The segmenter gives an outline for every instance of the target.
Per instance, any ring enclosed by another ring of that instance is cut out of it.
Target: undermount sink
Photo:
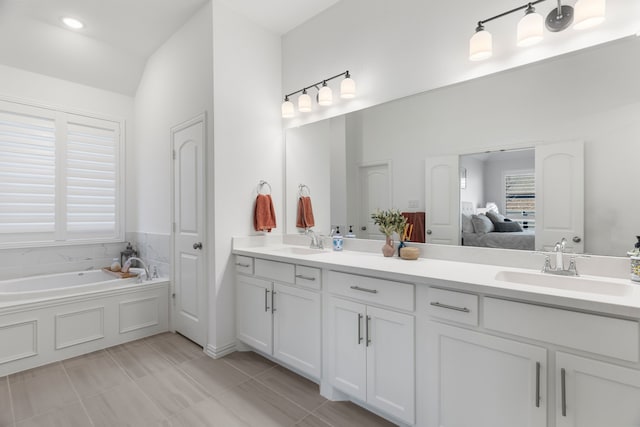
[[[327,252],[322,249],[316,249],[304,247],[289,246],[291,247],[285,247],[274,249],[274,252],[284,253],[288,254],[297,255],[312,255],[319,254]]]
[[[496,274],[495,279],[501,281],[565,290],[582,292],[605,295],[622,296],[632,292],[633,285],[629,284],[624,284],[580,277],[554,276],[554,275],[539,273],[531,273],[511,271],[501,271]]]

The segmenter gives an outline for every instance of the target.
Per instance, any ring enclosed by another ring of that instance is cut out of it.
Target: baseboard
[[[236,344],[235,342],[220,347],[216,347],[210,344],[207,344],[205,351],[206,354],[215,359],[221,358],[236,351]]]

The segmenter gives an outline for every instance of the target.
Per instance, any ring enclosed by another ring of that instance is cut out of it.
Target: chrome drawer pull
[[[540,408],[540,402],[541,398],[540,393],[540,382],[541,366],[540,362],[536,362],[536,407]]]
[[[566,372],[565,368],[561,368],[561,408],[562,416],[565,417],[567,416],[567,412],[566,391]]]
[[[350,286],[351,289],[359,291],[371,293],[375,294],[379,292],[378,291],[374,289],[370,289],[364,288],[357,286]]]
[[[362,342],[363,338],[362,339],[361,328],[361,324],[363,316],[362,314],[358,313],[358,345]]]
[[[460,307],[444,304],[441,303],[436,301],[437,302],[431,302],[430,305],[442,308],[449,309],[466,313],[470,313],[470,309],[466,307]]]
[[[250,266],[250,264],[236,263],[236,267],[237,266],[245,268],[249,268]]]
[[[298,278],[311,281],[315,281],[316,279],[315,277],[311,277],[302,275],[297,275],[294,277]]]

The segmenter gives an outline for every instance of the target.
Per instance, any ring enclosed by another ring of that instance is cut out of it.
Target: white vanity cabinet
[[[279,361],[313,377],[319,378],[321,373],[321,294],[315,289],[320,289],[320,270],[313,268],[285,263],[259,259],[249,260],[237,258],[237,268],[236,285],[236,323],[237,339],[262,352],[273,356]],[[252,266],[252,275],[245,275],[248,263]]]
[[[332,386],[357,399],[367,403],[409,424],[413,424],[415,419],[415,325],[414,316],[378,306],[373,304],[391,304],[402,309],[414,309],[414,285],[329,271],[329,289],[331,293],[328,305],[328,361],[329,379]]]
[[[428,324],[428,379],[426,399],[428,426],[465,427],[469,426],[488,427],[542,427],[547,425],[547,349],[431,321]]]
[[[612,364],[559,352],[556,355],[556,427],[617,427],[640,426],[640,371],[619,366]]]

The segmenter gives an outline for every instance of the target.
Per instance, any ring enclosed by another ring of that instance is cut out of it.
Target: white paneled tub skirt
[[[5,375],[109,347],[165,331],[169,329],[169,295],[170,283],[166,278],[139,283],[136,278],[120,279],[100,270],[76,272],[37,276],[0,281],[0,377]]]

